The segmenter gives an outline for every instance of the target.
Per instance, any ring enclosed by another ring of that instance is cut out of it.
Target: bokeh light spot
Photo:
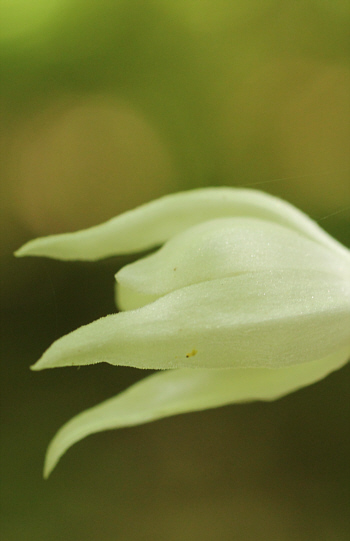
[[[12,154],[18,158],[12,163],[13,191],[16,208],[22,219],[37,234],[56,233],[89,226],[109,218],[129,208],[175,189],[171,161],[166,145],[141,113],[121,101],[105,96],[95,96],[73,104],[56,104],[28,123],[15,140],[16,149]]]

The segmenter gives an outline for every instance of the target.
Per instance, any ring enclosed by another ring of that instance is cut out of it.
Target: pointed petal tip
[[[63,453],[59,455],[52,455],[51,451],[50,450],[51,444],[50,444],[45,457],[43,471],[43,478],[44,480],[48,480],[48,479],[55,468],[61,457]]]
[[[19,248],[14,252],[14,256],[17,257],[25,257],[29,256],[40,257],[44,257],[47,255],[41,250],[40,249],[40,244],[42,244],[41,239],[35,239],[26,243]],[[49,257],[49,255],[46,256]]]
[[[61,458],[65,453],[70,446],[77,442],[68,443],[65,439],[65,433],[67,432],[65,429],[66,425],[69,425],[71,421],[68,421],[55,435],[51,440],[47,448],[44,461],[43,472],[43,477],[46,481],[56,467]],[[81,439],[84,437],[83,435]]]
[[[33,371],[39,371],[44,369],[48,367],[44,365],[43,365],[42,361],[40,358],[37,362],[30,366],[30,370]]]
[[[37,363],[34,364],[29,367],[31,371],[38,371],[39,369],[37,367]]]
[[[43,478],[44,480],[48,480],[49,477],[55,466],[56,465],[52,465],[48,464],[47,460],[45,460],[43,471]]]
[[[25,244],[15,251],[13,255],[16,257],[23,257],[27,255],[26,250],[26,244]]]

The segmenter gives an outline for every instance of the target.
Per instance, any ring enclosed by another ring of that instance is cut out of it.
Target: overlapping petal
[[[186,286],[205,281],[232,276],[244,273],[283,269],[310,270],[319,270],[340,277],[349,272],[349,259],[339,253],[330,255],[329,249],[284,226],[260,219],[259,218],[224,218],[208,221],[192,227],[170,239],[163,247],[153,254],[124,267],[117,273],[116,278],[120,285],[143,295],[157,297]]]
[[[257,400],[273,400],[323,378],[329,373],[343,366],[348,360],[349,350],[345,348],[322,359],[309,363],[277,369],[258,368],[252,369],[224,369],[220,370],[200,369],[195,370],[189,369],[173,370],[154,374],[135,384],[119,395],[81,413],[72,419],[59,430],[49,446],[44,467],[44,476],[48,476],[66,450],[74,444],[89,435],[97,432],[145,423],[176,414],[212,408],[234,403]]]

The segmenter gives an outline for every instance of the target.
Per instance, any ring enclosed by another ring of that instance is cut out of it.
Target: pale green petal
[[[256,190],[232,188],[206,188],[169,195],[132,210],[95,227],[73,233],[55,235],[30,241],[16,252],[16,256],[44,256],[67,260],[94,260],[118,254],[124,254],[141,251],[161,244],[176,234],[198,223],[221,217],[238,216],[253,217],[274,222],[286,226],[331,249],[348,255],[348,251],[319,227],[316,223],[296,208],[280,199]]]
[[[119,310],[134,310],[155,301],[160,295],[151,295],[143,294],[133,289],[127,287],[118,283],[115,283],[115,303]]]
[[[78,329],[55,342],[33,368],[38,369],[62,366],[84,365],[102,362],[118,365],[160,369],[189,367],[200,368],[257,367],[277,367],[306,362],[321,358],[340,348],[350,344],[350,282],[321,272],[289,270],[251,273],[196,284],[173,292],[139,309],[108,316]]]
[[[76,416],[61,428],[49,446],[45,461],[44,476],[48,476],[67,449],[77,442],[89,435],[101,431],[136,425],[177,414],[217,407],[236,402],[259,400],[273,400],[319,380],[345,364],[349,358],[350,350],[346,349],[337,352],[323,359],[306,364],[276,369],[259,368],[251,369],[224,369],[220,370],[200,369],[195,370],[189,369],[174,370],[154,374],[137,383],[122,393]]]
[[[350,281],[350,264],[348,259],[332,252],[327,248],[310,240],[290,229],[267,221],[250,218],[221,218],[196,225],[170,239],[162,248],[153,254],[124,267],[117,273],[116,278],[122,287],[120,294],[121,306],[135,307],[146,304],[147,296],[160,296],[188,285],[243,273],[282,269],[317,270],[340,276],[348,276]],[[126,295],[125,288],[129,289],[129,295],[141,293],[146,297],[139,302],[143,304],[125,303]]]

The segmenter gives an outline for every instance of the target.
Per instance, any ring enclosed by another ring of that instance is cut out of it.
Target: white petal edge
[[[220,188],[206,188],[172,194],[161,198],[124,213],[102,224],[77,232],[50,236],[32,240],[16,251],[15,256],[43,256],[66,260],[95,260],[119,254],[127,254],[144,250],[160,245],[176,234],[198,223],[219,217],[240,216],[248,216],[270,221],[286,226],[317,242],[349,257],[348,250],[330,236],[305,214],[288,203],[278,198],[253,189],[247,189],[224,187]]]
[[[321,272],[288,270],[282,271],[249,273],[220,280],[214,280],[186,287],[168,294],[152,303],[138,309],[108,316],[76,330],[54,342],[32,369],[38,370],[55,367],[94,364],[99,362],[143,368],[161,369],[193,367],[200,368],[278,367],[311,361],[325,356],[342,347],[350,344],[350,282]]]
[[[198,224],[171,238],[157,252],[124,267],[116,274],[116,280],[123,287],[146,296],[139,301],[146,305],[148,295],[150,300],[180,288],[193,284],[243,273],[282,269],[317,270],[350,278],[350,260],[332,252],[327,248],[306,238],[298,233],[278,224],[253,218],[234,218],[221,218]],[[125,305],[125,296],[122,289],[121,298],[122,305]],[[130,305],[137,306],[131,301]]]
[[[173,415],[212,408],[234,403],[261,400],[267,401],[276,399],[320,380],[341,367],[349,360],[350,349],[344,349],[322,359],[311,363],[278,369],[229,369],[219,370],[201,369],[195,370],[189,369],[175,370],[157,373],[142,380],[116,396],[75,416],[59,430],[49,445],[46,456],[44,470],[44,478],[48,477],[64,453],[74,444],[91,434],[103,431],[142,424]]]

